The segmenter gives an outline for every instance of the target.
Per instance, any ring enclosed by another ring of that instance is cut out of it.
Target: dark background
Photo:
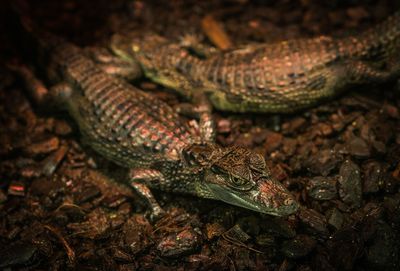
[[[151,224],[147,219],[145,206],[130,189],[108,179],[121,179],[119,168],[100,157],[79,142],[79,134],[72,120],[64,114],[44,112],[32,105],[19,81],[4,65],[0,66],[0,268],[12,266],[22,270],[72,269],[85,270],[167,270],[171,269],[272,270],[399,270],[400,216],[399,204],[400,140],[399,87],[394,83],[372,87],[364,86],[353,89],[337,99],[312,109],[279,117],[263,114],[256,115],[215,112],[218,125],[218,143],[225,145],[235,144],[245,146],[264,154],[275,176],[293,192],[303,207],[299,213],[286,218],[274,218],[213,201],[159,192],[155,193],[168,215],[160,221]],[[81,46],[106,45],[111,34],[129,29],[143,33],[156,32],[173,39],[189,32],[205,36],[199,24],[204,16],[211,14],[219,21],[235,45],[257,42],[267,42],[326,34],[339,35],[361,31],[380,22],[400,7],[399,1],[321,1],[313,0],[291,1],[99,1],[28,1],[26,12],[39,26]],[[3,64],[17,59],[23,61],[10,36],[15,31],[10,27],[7,3],[3,1],[0,5],[0,59]],[[145,79],[133,83],[173,105],[182,99]],[[43,176],[42,169],[46,159],[62,148],[68,149],[55,175]]]

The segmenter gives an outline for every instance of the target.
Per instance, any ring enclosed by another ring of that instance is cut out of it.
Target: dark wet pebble
[[[297,148],[298,144],[297,140],[293,138],[284,138],[283,141],[282,151],[288,156],[290,156],[294,155]]]
[[[318,132],[320,135],[327,136],[331,135],[333,133],[333,129],[331,125],[326,123],[320,123],[318,126]]]
[[[214,238],[214,237],[218,237],[223,234],[226,230],[221,224],[217,223],[210,223],[206,224],[206,235],[208,240],[210,240]]]
[[[316,211],[312,209],[305,208],[301,208],[298,214],[298,216],[301,222],[307,227],[310,232],[316,235],[321,237],[325,237],[328,233],[327,224],[326,218],[323,215]]]
[[[353,156],[357,158],[366,158],[370,156],[371,152],[370,153],[370,148],[366,142],[366,141],[359,137],[354,137],[354,138],[347,142],[347,146],[349,153]]]
[[[7,194],[5,193],[4,192],[1,188],[0,190],[0,204],[1,204],[7,200]]]
[[[249,133],[241,133],[236,139],[236,144],[243,147],[251,148],[253,145],[253,138],[251,134]]]
[[[39,142],[36,142],[32,144],[25,148],[25,152],[29,155],[33,155],[34,156],[42,154],[47,154],[58,149],[60,142],[60,140],[56,137],[53,137],[46,139]]]
[[[282,143],[283,137],[281,133],[270,131],[268,130],[265,137],[265,141],[264,143],[265,149],[267,153],[270,153],[280,147]]]
[[[144,216],[140,215],[134,215],[129,218],[123,226],[122,231],[124,235],[124,241],[125,245],[129,248],[132,254],[135,255],[140,252],[147,248],[148,246],[152,244],[150,237],[152,233],[153,229],[149,222]]]
[[[357,208],[361,205],[362,195],[361,178],[361,174],[359,166],[350,160],[345,160],[343,164],[341,165],[338,178],[339,184],[339,194],[343,202],[347,204],[351,207]]]
[[[309,196],[314,199],[321,200],[329,200],[334,199],[337,195],[337,189],[336,187],[337,183],[337,179],[332,177],[315,177],[312,179],[308,181],[306,189]]]
[[[37,246],[30,242],[22,241],[9,244],[0,249],[0,268],[9,268],[15,266],[19,266],[28,265],[32,264],[35,259],[35,256],[39,253]]]
[[[111,247],[111,254],[113,258],[114,259],[119,262],[125,263],[129,263],[134,261],[134,257],[129,253],[117,247],[113,247],[112,249]]]
[[[337,230],[342,228],[344,221],[344,215],[336,208],[332,208],[332,209],[327,211],[327,221],[329,225],[333,226]]]
[[[261,234],[256,237],[256,243],[261,246],[266,247],[274,247],[276,245],[276,241],[275,237],[271,234]]]
[[[298,117],[293,119],[288,122],[286,122],[282,125],[282,129],[283,133],[287,134],[297,132],[297,130],[301,128],[306,123],[306,119],[305,119],[302,117]]]
[[[185,229],[179,232],[170,234],[165,237],[159,242],[157,246],[157,250],[159,251],[161,256],[166,257],[179,257],[190,253],[195,251],[199,246],[202,243],[201,238],[193,229],[189,228],[190,229]]]
[[[106,231],[111,228],[111,220],[109,215],[101,208],[97,208],[91,212],[87,216],[87,220],[83,222],[77,223],[71,223],[67,225],[67,229],[68,228],[72,230],[78,235],[87,238],[92,239],[96,239],[101,237],[105,235]]]
[[[384,185],[385,171],[381,163],[372,160],[367,162],[362,166],[363,174],[364,178],[363,179],[363,193],[375,193],[379,191]]]
[[[312,238],[310,236],[306,235],[299,234],[293,239],[283,242],[281,250],[283,254],[287,257],[292,259],[296,259],[304,257],[308,255],[315,247],[317,242]]]
[[[359,230],[350,227],[337,231],[327,242],[327,247],[329,251],[330,259],[330,263],[339,270],[353,270],[353,269],[358,258],[362,255],[364,243],[360,235]]]
[[[310,172],[316,175],[320,175],[325,176],[329,175],[330,172],[334,171],[342,160],[342,157],[333,150],[331,149],[324,149],[320,151],[319,151],[311,156],[310,157],[309,159],[305,161],[305,165]]]
[[[244,242],[248,241],[251,237],[245,232],[243,230],[240,226],[239,224],[235,224],[234,226],[224,233],[225,236],[232,240],[243,242]]]
[[[69,123],[63,120],[57,120],[55,123],[54,130],[55,134],[62,136],[65,136],[71,134],[72,130],[72,128]]]
[[[400,119],[400,115],[399,110],[397,107],[390,104],[387,104],[387,103],[383,106],[383,110],[388,116],[392,117],[390,118]]]
[[[98,197],[101,196],[101,192],[98,186],[89,184],[90,185],[84,185],[86,186],[80,188],[79,191],[75,192],[74,195],[75,202],[78,204],[80,204],[93,200],[93,199]]]
[[[58,178],[52,178],[54,179],[50,180],[47,178],[38,178],[33,181],[30,187],[30,191],[33,195],[40,196],[44,196],[52,198],[56,198],[58,194],[64,192],[65,190],[65,186],[63,182]]]
[[[293,238],[296,234],[296,232],[294,228],[288,221],[281,218],[273,218],[269,216],[267,218],[263,219],[263,221],[260,225],[262,231],[265,232],[272,234],[275,236],[278,236],[286,238]]]
[[[228,119],[220,119],[217,123],[217,129],[218,133],[230,133],[231,131],[231,121]]]
[[[366,9],[363,7],[359,6],[357,7],[352,7],[347,9],[346,12],[349,17],[357,21],[364,19],[370,16],[370,15]]]
[[[266,137],[269,132],[268,130],[259,128],[260,127],[256,127],[251,130],[251,134],[253,139],[253,143],[258,145],[262,143],[263,143],[266,138]]]

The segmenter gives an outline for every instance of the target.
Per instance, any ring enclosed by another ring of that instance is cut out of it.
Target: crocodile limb
[[[160,215],[162,209],[152,195],[150,189],[156,189],[167,192],[182,193],[222,201],[258,212],[279,216],[289,215],[297,211],[299,205],[287,189],[272,177],[263,156],[241,147],[222,147],[210,141],[211,137],[201,136],[199,132],[194,130],[167,104],[136,88],[121,79],[107,74],[94,63],[83,50],[49,33],[36,30],[31,23],[23,20],[22,26],[30,40],[40,52],[32,55],[37,56],[36,67],[43,69],[47,84],[43,84],[30,72],[20,72],[37,103],[48,103],[53,100],[67,110],[77,124],[85,142],[98,153],[116,164],[130,171],[128,183],[142,196],[147,200],[154,216]],[[44,86],[50,84],[55,87],[48,89]]]

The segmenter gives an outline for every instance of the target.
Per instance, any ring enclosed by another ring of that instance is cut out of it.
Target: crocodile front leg
[[[178,113],[186,116],[192,118],[199,120],[199,130],[201,139],[203,143],[211,143],[215,142],[216,132],[216,126],[215,121],[212,115],[212,106],[208,98],[204,92],[199,92],[194,94],[193,103],[195,104],[187,103],[182,103],[175,106],[175,109]]]
[[[156,200],[153,195],[151,191],[147,185],[152,186],[156,186],[155,183],[158,182],[165,182],[165,178],[159,171],[151,169],[130,169],[129,174],[130,184],[141,197],[146,201],[147,205],[151,208],[151,212],[150,217],[152,220],[160,218],[165,213]]]

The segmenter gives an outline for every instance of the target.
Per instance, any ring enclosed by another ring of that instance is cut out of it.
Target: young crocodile
[[[163,211],[152,196],[148,187],[173,192],[190,194],[201,197],[219,200],[238,206],[260,212],[278,216],[293,214],[298,208],[298,204],[284,186],[274,179],[267,168],[263,156],[241,147],[221,147],[212,142],[207,133],[202,137],[180,118],[172,108],[165,103],[125,82],[104,72],[79,48],[48,33],[36,31],[29,21],[21,20],[29,39],[25,44],[36,45],[38,50],[34,55],[38,57],[38,67],[43,67],[48,81],[55,85],[48,91],[27,67],[17,68],[32,96],[39,104],[51,101],[64,106],[77,123],[84,141],[100,154],[119,165],[129,169],[130,184],[149,202],[155,217]]]
[[[197,93],[205,93],[215,108],[226,111],[243,112],[273,112],[287,113],[314,105],[337,95],[353,84],[377,83],[396,78],[400,73],[400,11],[381,24],[360,34],[343,38],[324,36],[308,39],[298,39],[269,44],[253,45],[229,51],[212,54],[204,58],[192,53],[190,49],[177,42],[171,42],[157,35],[148,35],[141,38],[132,38],[127,35],[115,35],[112,40],[111,49],[119,56],[140,65],[145,76],[164,86],[177,90],[181,94],[190,99]],[[194,49],[199,46],[194,44]]]

